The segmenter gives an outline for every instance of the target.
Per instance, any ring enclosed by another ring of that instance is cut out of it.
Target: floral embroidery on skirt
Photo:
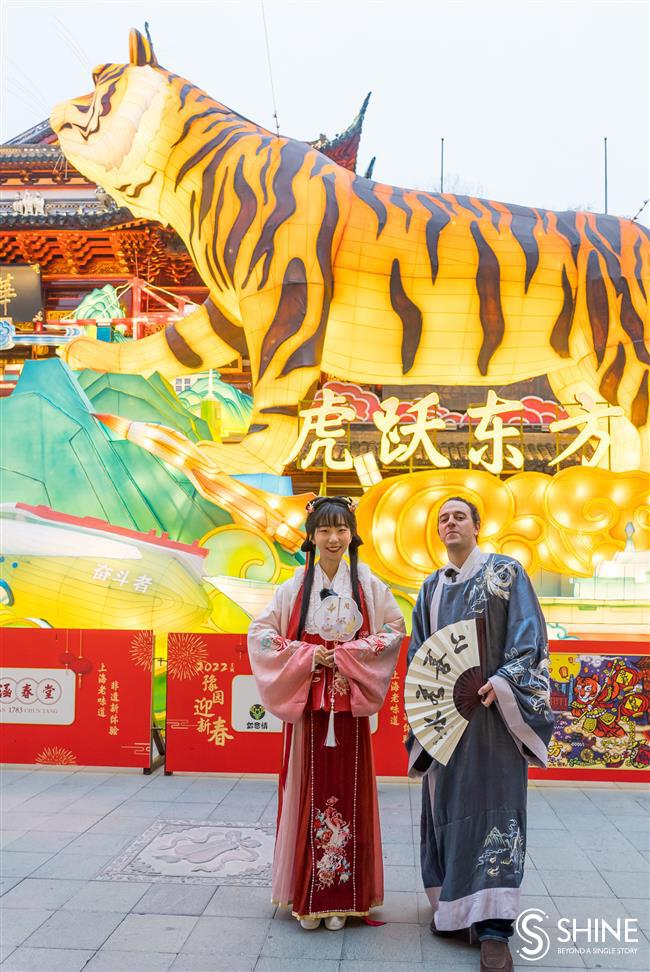
[[[350,862],[346,856],[345,849],[351,837],[349,822],[345,821],[335,806],[339,800],[333,796],[328,799],[324,810],[316,809],[314,815],[314,840],[316,851],[316,867],[318,878],[318,889],[322,890],[326,887],[331,887],[336,881],[340,884],[349,881],[351,873]]]

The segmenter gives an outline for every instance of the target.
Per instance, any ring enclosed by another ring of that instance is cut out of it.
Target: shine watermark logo
[[[523,944],[517,951],[520,956],[527,961],[538,961],[546,956],[550,948],[550,937],[542,925],[543,920],[549,918],[546,913],[534,908],[529,908],[519,914],[515,925],[516,931]]]
[[[556,923],[557,954],[561,955],[576,954],[621,955],[636,954],[639,941],[638,934],[638,919],[629,917],[616,919],[612,922],[599,918],[588,918],[582,921],[572,918],[560,917]],[[549,916],[540,909],[530,908],[520,913],[515,924],[517,934],[522,944],[517,950],[522,959],[531,962],[539,961],[547,955],[551,946],[551,937],[542,924]]]

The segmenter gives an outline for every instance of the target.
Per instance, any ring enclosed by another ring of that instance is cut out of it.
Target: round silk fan
[[[413,657],[405,681],[405,707],[408,720],[414,734],[426,752],[443,765],[448,763],[474,711],[481,703],[478,690],[484,683],[481,668],[481,654],[476,623],[474,619],[457,622],[439,630],[424,642]]]
[[[314,614],[314,623],[317,633],[325,642],[343,642],[351,640],[363,622],[363,618],[353,598],[334,594],[330,594],[323,599]]]

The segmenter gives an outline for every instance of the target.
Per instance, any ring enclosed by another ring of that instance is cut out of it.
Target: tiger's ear
[[[148,28],[148,24],[145,24],[146,33],[146,37],[142,35],[137,29],[131,29],[129,39],[129,54],[130,64],[140,66],[150,65],[157,66],[158,62],[155,55]]]

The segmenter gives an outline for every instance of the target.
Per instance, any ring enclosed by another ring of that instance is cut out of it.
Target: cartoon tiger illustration
[[[650,355],[647,341],[650,235],[644,227],[628,220],[582,212],[555,212],[469,197],[398,188],[357,177],[303,143],[269,133],[157,64],[149,36],[130,32],[130,64],[105,64],[94,70],[94,93],[56,106],[50,122],[70,163],[137,215],[172,225],[182,238],[210,292],[206,303],[185,319],[139,342],[112,345],[80,337],[62,353],[72,368],[148,374],[156,370],[168,377],[224,365],[247,348],[254,385],[254,410],[247,436],[238,444],[204,443],[224,472],[280,471],[296,432],[298,407],[324,372],[339,379],[382,384],[503,384],[547,373],[557,399],[567,404],[580,394],[621,406],[623,417],[611,420],[616,469],[647,467],[650,459],[648,424]]]

